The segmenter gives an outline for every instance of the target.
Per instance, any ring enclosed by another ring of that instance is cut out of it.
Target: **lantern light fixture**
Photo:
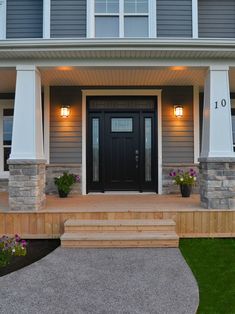
[[[179,118],[183,117],[183,106],[181,105],[175,105],[174,108],[174,113],[175,117]]]
[[[61,117],[64,118],[68,118],[70,114],[70,106],[62,106],[61,109]]]

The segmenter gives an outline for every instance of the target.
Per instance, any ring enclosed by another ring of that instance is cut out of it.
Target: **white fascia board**
[[[202,69],[206,70],[212,65],[223,65],[228,66],[231,68],[235,68],[235,60],[227,59],[222,60],[218,58],[217,60],[203,59],[205,60],[195,59],[190,60],[172,59],[163,59],[159,60],[149,59],[138,59],[134,58],[132,59],[128,58],[118,59],[112,59],[112,58],[103,60],[101,59],[71,59],[71,61],[68,57],[65,59],[57,59],[59,58],[51,59],[37,59],[37,67],[42,68],[54,68],[60,66],[65,66],[87,68],[95,67],[98,68],[110,68],[129,67],[156,68],[156,69],[169,67],[176,66],[184,66],[201,70]],[[28,58],[27,62],[21,59],[5,60],[0,60],[0,69],[14,69],[17,64],[22,63],[31,65],[35,64],[35,59]]]
[[[137,49],[141,48],[145,49],[154,48],[165,49],[169,50],[182,48],[183,49],[198,48],[196,49],[226,48],[235,49],[235,41],[232,39],[186,39],[161,39],[157,38],[153,39],[123,39],[112,39],[108,40],[100,39],[54,39],[20,40],[6,40],[0,41],[0,49],[9,48],[14,49],[32,49],[36,48],[47,49],[51,48],[56,49],[62,49],[66,50],[67,48],[94,49],[100,48],[107,49],[107,48],[114,49],[125,49],[129,48],[132,49],[136,48]]]

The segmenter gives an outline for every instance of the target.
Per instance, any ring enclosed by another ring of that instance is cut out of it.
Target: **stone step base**
[[[130,247],[145,247],[149,248],[154,247],[178,247],[179,243],[179,238],[175,232],[169,232],[165,233],[161,232],[146,232],[112,233],[86,233],[83,232],[79,233],[64,233],[61,237],[61,247],[82,248],[97,248]]]
[[[67,220],[64,224],[64,229],[65,233],[88,232],[127,232],[160,231],[175,231],[175,222],[171,219],[158,219],[154,220],[150,219],[146,220],[139,219],[127,220],[74,220],[70,219],[72,220]]]

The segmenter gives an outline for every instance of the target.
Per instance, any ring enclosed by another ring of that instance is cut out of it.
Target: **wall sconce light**
[[[175,117],[179,118],[183,117],[183,106],[181,105],[175,105],[174,108],[174,113]]]
[[[70,114],[70,106],[62,106],[61,109],[61,117],[64,118],[68,118]]]

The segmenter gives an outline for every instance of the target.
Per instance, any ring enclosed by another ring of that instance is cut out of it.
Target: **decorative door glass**
[[[92,160],[93,166],[92,164],[93,176],[93,182],[98,182],[99,180],[99,141],[100,143],[99,134],[99,118],[93,118],[92,121],[92,156],[93,156]]]
[[[145,180],[146,182],[150,182],[152,179],[151,173],[152,165],[152,119],[150,118],[145,118]]]

